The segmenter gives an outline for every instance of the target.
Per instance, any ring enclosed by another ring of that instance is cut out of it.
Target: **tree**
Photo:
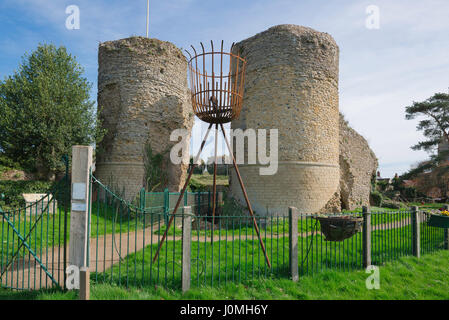
[[[423,150],[431,153],[435,151],[440,143],[445,142],[449,143],[449,94],[441,93],[437,93],[423,102],[415,102],[410,106],[406,106],[406,119],[409,120],[414,119],[419,116],[423,116],[425,119],[420,120],[417,126],[417,131],[422,131],[424,136],[426,139],[411,147],[414,150]],[[429,169],[435,168],[440,165],[442,160],[448,155],[448,152],[432,153],[430,159],[421,165],[411,171],[411,175],[415,175]]]
[[[65,154],[70,154],[72,145],[79,144],[87,145],[100,141],[104,133],[97,118],[94,103],[88,99],[91,85],[82,75],[84,70],[63,46],[57,48],[53,45],[40,44],[32,54],[22,56],[22,62],[17,71],[0,83],[0,150],[7,157],[21,164],[24,169],[37,172],[41,178],[49,178],[62,169],[61,157]]]

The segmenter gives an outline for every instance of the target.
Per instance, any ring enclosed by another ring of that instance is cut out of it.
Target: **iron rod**
[[[181,191],[181,193],[178,199],[174,209],[173,214],[170,219],[167,226],[162,238],[160,242],[159,243],[158,248],[155,255],[153,259],[153,263],[155,262],[158,256],[163,243],[167,235],[167,233],[173,221],[174,216],[176,213],[188,184],[199,159],[201,153],[203,149],[210,131],[212,126],[212,124],[210,124],[201,145],[197,155],[196,155],[195,159],[188,176]]]

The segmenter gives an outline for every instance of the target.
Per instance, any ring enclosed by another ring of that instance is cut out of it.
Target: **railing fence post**
[[[211,213],[211,192],[209,189],[208,194],[208,211],[207,215],[210,215]]]
[[[412,252],[415,257],[420,258],[420,220],[419,209],[416,205],[411,208],[412,210],[411,214],[412,230]]]
[[[145,208],[145,198],[146,196],[145,192],[145,188],[142,188],[140,192],[140,207],[143,211]]]
[[[164,188],[164,222],[167,226],[169,217],[168,218],[169,212],[169,191],[167,187],[165,190]]]
[[[198,191],[198,199],[197,204],[198,210],[197,212],[199,213],[197,213],[199,217],[201,214],[201,191]]]
[[[444,229],[444,248],[445,250],[449,250],[449,229]],[[444,210],[449,211],[449,205],[444,205]]]
[[[363,214],[363,232],[362,230],[363,236],[363,264],[364,268],[366,268],[371,265],[371,213],[369,208],[365,206],[364,206],[362,210]]]
[[[182,227],[182,292],[186,292],[190,289],[191,275],[191,240],[192,218],[191,206],[187,206],[183,208]]]
[[[294,207],[289,207],[288,217],[289,219],[289,270],[292,281],[299,281],[299,276],[298,267],[299,269],[298,260],[298,210]]]

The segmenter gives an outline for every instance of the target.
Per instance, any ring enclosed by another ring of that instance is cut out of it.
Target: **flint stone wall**
[[[278,25],[236,44],[233,49],[233,53],[238,53],[247,59],[243,105],[240,118],[231,122],[231,128],[279,129],[279,160],[278,171],[275,175],[259,176],[259,165],[238,165],[254,210],[261,214],[269,212],[285,215],[289,206],[295,206],[303,213],[318,212],[338,190],[340,177],[339,164],[338,60],[339,50],[334,40],[329,34],[318,32],[309,28],[293,25]],[[235,174],[231,169],[230,190],[240,202],[244,203],[242,193]]]
[[[371,183],[372,177],[376,174],[378,166],[378,161],[376,156],[369,146],[365,138],[352,129],[342,115],[340,114],[340,167],[340,197],[342,209],[352,210],[358,207],[370,205],[370,201]]]
[[[105,183],[112,180],[114,184],[125,188],[126,197],[132,199],[145,184],[144,178],[143,149],[148,141],[154,153],[165,153],[164,169],[167,173],[168,181],[167,187],[172,191],[179,191],[185,180],[186,166],[171,164],[169,157],[169,149],[177,142],[170,142],[169,138],[172,130],[184,128],[190,131],[193,125],[193,116],[187,82],[187,62],[181,51],[173,43],[142,37],[133,37],[104,43],[99,44],[98,97],[99,114],[107,133],[99,147],[96,164],[96,176]]]

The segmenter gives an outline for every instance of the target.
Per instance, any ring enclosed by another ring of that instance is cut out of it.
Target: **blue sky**
[[[345,0],[310,1],[298,0],[242,1],[150,0],[150,37],[172,42],[179,47],[186,48],[201,41],[224,40],[228,44],[245,39],[274,25],[287,23],[307,26],[332,35],[340,48],[340,108],[351,125],[367,139],[379,159],[382,176],[391,176],[405,171],[413,164],[428,157],[425,152],[412,151],[409,147],[422,137],[415,129],[417,121],[407,121],[404,117],[404,107],[415,101],[424,100],[436,92],[447,92],[449,85],[449,1],[445,0],[385,0],[381,1]],[[10,74],[16,69],[24,53],[34,50],[39,42],[66,46],[85,69],[85,76],[93,83],[92,100],[96,99],[97,83],[97,50],[100,42],[128,37],[134,35],[145,35],[146,0],[132,0],[126,1],[108,0],[0,0],[0,78]],[[68,5],[77,5],[80,9],[80,30],[66,30],[65,23],[67,16],[65,10]],[[366,8],[370,5],[378,5],[380,12],[380,29],[369,29],[365,28]],[[194,135],[198,135],[204,129],[198,121],[194,128]],[[212,151],[210,143],[205,154],[210,155]],[[194,141],[193,150],[199,145]]]

